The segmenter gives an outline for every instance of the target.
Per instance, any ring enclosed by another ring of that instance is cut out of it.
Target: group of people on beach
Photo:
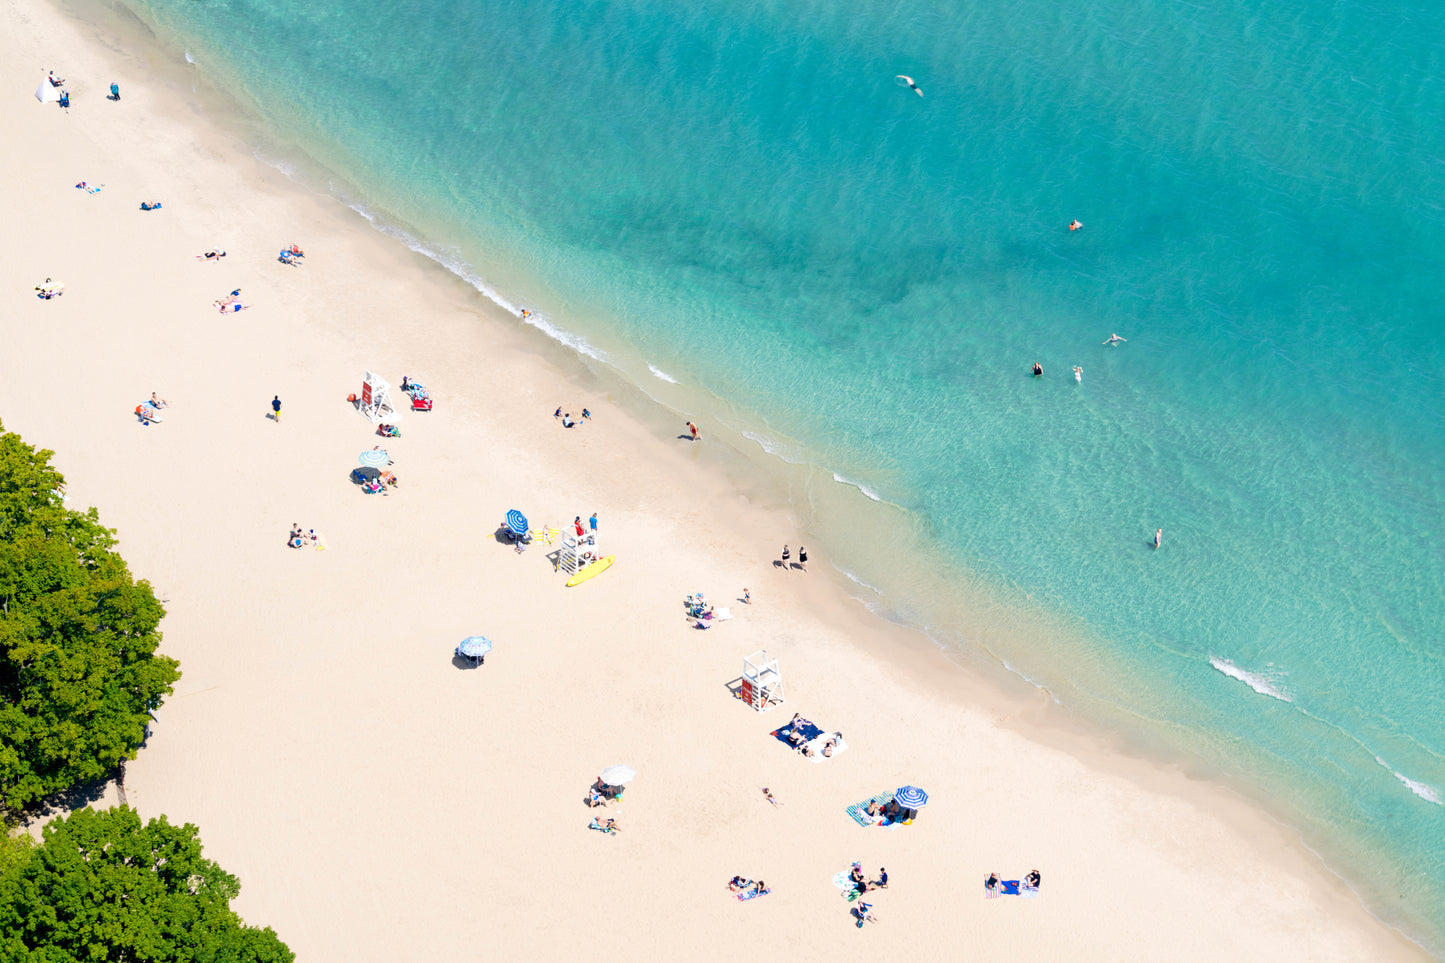
[[[1017,880],[1011,881],[1002,881],[996,872],[990,872],[984,882],[986,899],[1001,895],[1036,894],[1040,888],[1041,875],[1038,869],[1032,869],[1024,878],[1021,884]]]
[[[293,522],[287,541],[288,546],[294,549],[309,547],[320,549],[324,548],[321,538],[314,528],[304,531],[299,523]]]
[[[807,571],[808,554],[805,546],[800,545],[798,553],[798,561],[795,566],[791,561],[791,553],[789,545],[785,544],[782,549],[780,566],[785,572],[795,567],[805,572]]]
[[[558,406],[554,412],[554,419],[560,419],[561,423],[564,428],[581,428],[584,422],[593,418],[590,410],[584,407],[582,410],[580,419],[573,419],[571,412],[564,412],[561,406]]]

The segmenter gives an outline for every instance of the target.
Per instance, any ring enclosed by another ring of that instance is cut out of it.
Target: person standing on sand
[[[279,395],[273,397],[273,400],[271,404],[273,411],[273,418],[275,422],[279,424],[281,410],[282,404],[279,399]]]
[[[696,441],[700,439],[699,430],[695,423],[688,421],[686,425],[690,432],[692,440]]]
[[[790,567],[790,563],[791,555],[789,546],[785,544],[782,550],[782,567],[786,572]]]
[[[1161,547],[1162,537],[1162,528],[1158,528],[1154,540],[1153,545],[1156,550]]]
[[[800,545],[798,556],[799,562],[799,567],[805,572],[807,571],[806,566],[808,559],[806,548]]]
[[[598,527],[598,517],[596,512],[594,511],[589,518],[588,522],[591,540],[595,543],[595,539]]]
[[[745,604],[751,604],[751,600],[749,588],[744,587],[744,594],[742,600]]]

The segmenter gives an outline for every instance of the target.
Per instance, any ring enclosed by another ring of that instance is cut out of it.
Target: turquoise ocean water
[[[545,330],[791,477],[795,500],[827,554],[882,611],[924,626],[937,641],[1011,668],[1118,734],[1248,787],[1285,818],[1390,921],[1438,952],[1445,904],[1445,372],[1440,284],[1445,275],[1445,21],[1423,1],[1260,3],[1100,0],[1082,7],[1027,0],[1008,5],[624,0],[372,3],[353,0],[126,0],[201,73],[263,119],[268,157],[330,174],[346,202],[395,227],[502,302],[534,306]],[[924,97],[894,80],[913,75]]]

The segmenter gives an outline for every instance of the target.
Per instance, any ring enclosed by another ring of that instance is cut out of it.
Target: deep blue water
[[[934,560],[949,559],[963,581],[1054,615],[1071,630],[1048,646],[992,641],[991,655],[1046,686],[1067,706],[1204,762],[1270,796],[1383,913],[1438,949],[1432,922],[1445,919],[1445,548],[1445,376],[1439,284],[1445,273],[1445,21],[1423,1],[1284,4],[1101,0],[1082,9],[1036,0],[991,7],[933,0],[763,3],[513,0],[482,5],[432,0],[389,6],[353,0],[132,0],[137,9],[289,144],[349,183],[347,200],[407,227],[506,302],[534,305],[546,326],[698,418],[865,489],[905,519],[906,536],[857,529],[846,487],[811,506],[814,529],[833,533],[841,567],[881,589],[891,610],[919,612],[942,642],[967,646],[971,631],[941,615]],[[913,75],[923,98],[894,80]]]

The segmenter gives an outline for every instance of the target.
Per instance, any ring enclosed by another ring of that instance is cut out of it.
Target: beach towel
[[[769,889],[758,890],[755,888],[738,893],[736,898],[740,901],[745,901],[753,899],[759,896],[770,894],[771,890]]]
[[[89,194],[95,194],[100,192],[104,185],[90,185],[86,182],[81,182],[76,185],[76,188],[84,190]]]
[[[819,727],[810,722],[805,722],[797,728],[807,741],[811,742],[823,734],[823,730]],[[769,734],[790,748],[793,748],[788,738],[794,727],[789,723]]]
[[[1020,895],[1020,880],[1005,880],[1000,882],[1000,887],[1003,895]]]
[[[1039,894],[1038,888],[1029,886],[1025,883],[1020,889],[1019,896],[1023,898],[1036,898]]]
[[[831,756],[824,756],[821,750],[832,734],[825,734],[814,738],[807,744],[812,753],[808,758],[815,764],[823,762],[840,754],[848,748],[846,742],[840,738],[834,747]]]
[[[879,817],[871,817],[867,814],[866,810],[870,803],[876,803],[881,807],[893,799],[895,795],[892,791],[880,794],[847,807],[846,812],[858,824],[865,827],[877,824],[881,821]]]

